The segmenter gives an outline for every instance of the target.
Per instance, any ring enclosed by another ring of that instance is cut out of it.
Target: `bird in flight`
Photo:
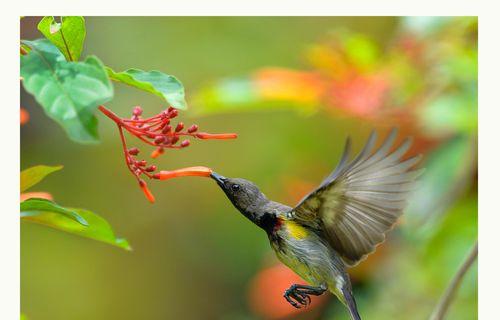
[[[268,199],[253,182],[239,178],[227,178],[213,171],[211,176],[218,184],[235,207],[247,218],[266,232],[278,259],[306,281],[309,285],[293,284],[284,292],[284,297],[293,307],[300,308],[309,305],[311,295],[319,296],[330,290],[348,309],[351,319],[360,320],[349,277],[345,269],[354,266],[375,250],[376,246],[385,240],[385,235],[393,226],[398,218],[402,214],[417,177],[422,173],[424,169],[415,169],[416,164],[421,160],[421,154],[402,161],[411,144],[411,140],[407,137],[397,148],[393,147],[398,131],[393,129],[379,148],[374,148],[377,139],[376,131],[372,132],[365,146],[354,159],[350,160],[351,141],[347,139],[342,157],[335,170],[326,177],[315,190],[304,197],[294,208]]]

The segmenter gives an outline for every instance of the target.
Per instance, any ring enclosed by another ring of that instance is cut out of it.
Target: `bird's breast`
[[[278,253],[284,254],[288,254],[290,250],[295,251],[294,248],[296,244],[304,244],[308,242],[308,238],[311,233],[307,228],[294,221],[279,217],[276,222],[273,226],[272,230],[268,233],[271,244],[274,250]]]
[[[285,220],[285,221],[282,228],[287,234],[289,236],[295,239],[300,240],[304,239],[309,235],[309,231],[303,226],[296,222],[292,220]]]

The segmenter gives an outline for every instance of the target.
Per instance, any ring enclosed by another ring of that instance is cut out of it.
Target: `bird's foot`
[[[296,308],[301,308],[309,305],[311,300],[310,301],[310,296],[297,289],[292,286],[293,287],[291,287],[285,291],[284,296],[287,301],[293,306]]]
[[[326,288],[320,287],[316,287],[304,285],[294,284],[289,288],[285,291],[284,296],[287,301],[293,306],[298,309],[303,307],[307,307],[311,302],[310,295],[314,295],[318,296],[322,294],[326,291]]]

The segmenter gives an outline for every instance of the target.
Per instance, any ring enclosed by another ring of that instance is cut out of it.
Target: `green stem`
[[[429,319],[430,320],[442,320],[445,316],[465,275],[472,265],[476,260],[478,255],[478,244],[477,239],[473,248],[451,281],[448,287],[444,293]]]

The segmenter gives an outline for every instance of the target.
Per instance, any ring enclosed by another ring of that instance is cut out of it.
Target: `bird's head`
[[[239,178],[227,178],[212,171],[211,176],[217,183],[225,193],[226,195],[236,208],[244,215],[253,222],[259,225],[261,219],[265,213],[263,209],[264,205],[270,201],[265,196],[255,184],[247,180]]]

